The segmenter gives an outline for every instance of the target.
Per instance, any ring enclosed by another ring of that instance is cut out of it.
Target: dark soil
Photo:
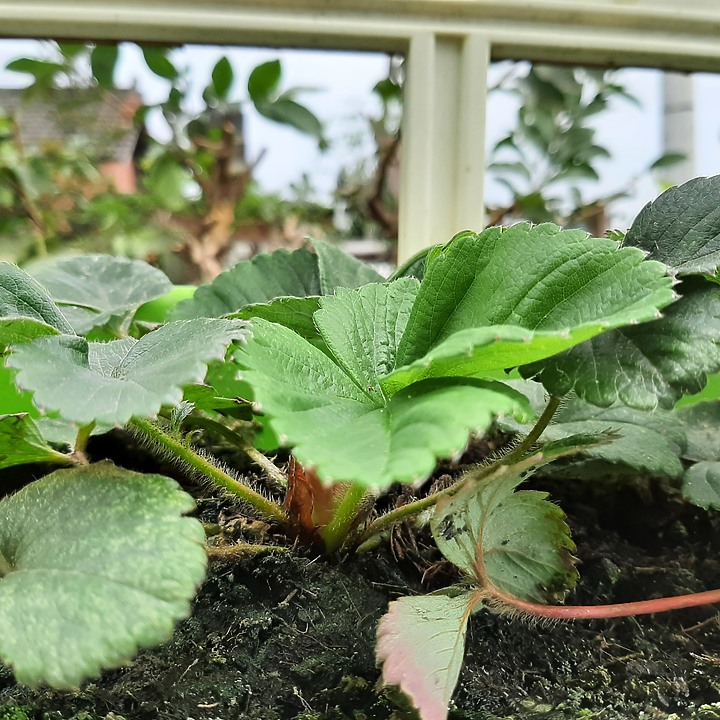
[[[376,720],[413,718],[390,693],[376,690],[379,673],[374,660],[374,630],[389,601],[403,594],[425,592],[453,579],[451,570],[423,538],[401,531],[377,554],[330,562],[320,558],[287,553],[233,562],[216,562],[200,593],[192,617],[179,626],[172,641],[157,650],[142,653],[131,667],[111,672],[73,694],[29,690],[16,686],[9,671],[0,671],[0,720],[35,718],[106,718],[194,720]],[[538,719],[577,720],[720,720],[720,616],[715,608],[707,607],[654,616],[563,624],[535,624],[481,612],[471,620],[466,660],[450,717],[454,720]],[[682,504],[676,492],[652,481],[639,480],[608,491],[607,485],[537,480],[567,512],[578,548],[582,581],[570,601],[574,604],[618,602],[720,588],[720,516]]]

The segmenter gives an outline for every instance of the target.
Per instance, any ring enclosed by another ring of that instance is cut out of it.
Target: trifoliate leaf
[[[671,408],[681,395],[699,392],[706,383],[707,374],[720,370],[720,288],[714,283],[697,278],[682,283],[680,299],[665,310],[663,319],[634,326],[621,328],[598,336],[559,355],[520,369],[522,374],[540,380],[550,393],[561,396],[573,391],[590,403],[605,407],[618,402],[640,409]]]
[[[625,245],[637,247],[648,252],[650,258],[661,261],[680,274],[714,274],[720,264],[720,176],[693,179],[679,186],[671,188],[643,208],[626,234]]]
[[[695,464],[686,471],[683,480],[682,491],[685,498],[692,503],[701,507],[720,510],[720,461],[703,461]]]
[[[0,415],[0,469],[28,463],[49,463],[59,465],[69,465],[73,463],[69,457],[51,448],[43,437],[40,430],[32,418],[24,413],[8,415]]]
[[[73,332],[70,324],[42,286],[25,272],[11,263],[1,262],[0,267],[0,347],[30,340],[36,337]]]
[[[479,601],[477,593],[466,591],[454,596],[437,594],[413,597],[403,597],[390,603],[388,611],[380,620],[377,633],[377,659],[382,665],[382,678],[385,685],[399,687],[411,701],[423,720],[446,720],[448,712],[448,706],[458,679],[463,660],[468,619],[474,607]]]
[[[552,224],[533,226],[522,223],[505,230],[491,228],[479,234],[461,233],[446,246],[428,255],[425,274],[397,355],[397,366],[409,364],[421,358],[455,332],[490,326],[515,326],[533,331],[574,332],[583,327],[592,328],[589,337],[603,330],[656,318],[660,309],[674,300],[672,281],[662,263],[644,261],[644,254],[633,247],[620,249],[612,240],[591,238],[583,231],[564,231]]]
[[[573,562],[574,546],[561,509],[547,500],[547,493],[532,491],[515,491],[522,478],[511,468],[503,467],[489,477],[469,485],[450,498],[439,500],[431,521],[431,529],[436,542],[444,556],[473,578],[482,587],[493,586],[520,599],[543,603],[560,602],[575,585],[578,575]]]
[[[35,403],[43,409],[58,412],[63,419],[85,424],[95,421],[112,424],[125,424],[132,416],[147,417],[155,415],[163,404],[174,405],[183,400],[182,386],[203,381],[209,361],[223,358],[227,347],[234,339],[241,339],[248,333],[244,321],[201,318],[194,320],[169,323],[137,340],[130,338],[104,343],[88,342],[83,338],[65,335],[42,338],[13,348],[7,363],[17,370],[17,382],[20,387],[33,392]]]
[[[243,376],[252,386],[256,400],[269,417],[273,429],[295,449],[294,454],[305,467],[315,469],[323,482],[342,481],[353,482],[372,487],[385,487],[396,481],[412,481],[426,476],[432,471],[437,458],[449,456],[463,449],[470,432],[487,429],[497,413],[526,411],[525,398],[501,383],[454,379],[444,379],[415,384],[388,399],[376,392],[377,381],[366,386],[358,383],[333,359],[285,327],[256,319],[252,339],[236,352],[243,369]],[[382,355],[363,348],[369,365]]]
[[[13,668],[19,682],[33,687],[44,683],[58,689],[76,688],[86,678],[97,676],[101,670],[127,663],[139,649],[156,645],[170,638],[175,623],[189,614],[191,600],[205,573],[204,531],[197,520],[180,516],[193,509],[193,500],[169,478],[150,474],[138,474],[105,463],[52,473],[0,502],[0,659]]]
[[[34,277],[48,290],[55,303],[62,306],[63,314],[67,317],[77,334],[85,334],[94,328],[104,326],[112,320],[127,321],[141,305],[170,291],[173,286],[163,272],[142,261],[107,255],[83,255],[57,259],[49,264],[45,263],[34,273]]]
[[[249,305],[258,305],[285,297],[302,298],[330,294],[338,287],[353,287],[384,280],[378,273],[335,247],[321,241],[313,241],[316,253],[303,248],[290,252],[281,248],[271,253],[257,256],[249,260],[240,262],[231,269],[221,274],[210,283],[199,287],[192,299],[181,302],[171,314],[172,320],[200,317],[218,317],[237,312]]]

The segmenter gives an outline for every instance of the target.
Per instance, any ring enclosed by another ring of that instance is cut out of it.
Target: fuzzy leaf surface
[[[635,326],[624,327],[598,336],[559,355],[520,369],[523,375],[540,381],[551,394],[561,396],[573,391],[588,402],[605,408],[617,402],[639,409],[671,408],[682,395],[697,393],[706,385],[708,373],[720,371],[720,288],[714,283],[694,278],[681,284],[681,299],[666,309],[661,319]]]
[[[16,369],[18,386],[33,392],[35,403],[43,409],[58,412],[62,418],[84,424],[94,421],[111,424],[125,424],[132,416],[147,417],[155,415],[163,404],[174,405],[183,399],[183,386],[203,381],[209,361],[223,358],[228,345],[235,339],[243,339],[247,333],[244,321],[201,318],[194,320],[169,323],[137,340],[130,338],[105,343],[89,342],[80,337],[63,335],[43,338],[14,347],[6,363]]]
[[[446,720],[448,712],[448,706],[458,679],[463,660],[468,619],[475,603],[473,592],[464,592],[455,596],[436,594],[423,596],[403,597],[390,603],[387,613],[381,618],[377,633],[377,660],[382,663],[382,677],[385,685],[399,687],[411,701],[423,720]]]
[[[346,372],[340,364],[287,328],[256,319],[252,339],[235,353],[243,369],[243,377],[252,387],[256,401],[269,416],[271,424],[283,441],[295,446],[294,454],[304,466],[315,470],[324,482],[353,482],[372,487],[385,487],[394,481],[408,482],[424,477],[432,471],[437,458],[451,455],[464,448],[469,432],[487,429],[496,414],[527,411],[525,397],[501,383],[452,379],[433,380],[411,386],[388,399],[373,391],[378,382],[365,386]],[[384,356],[367,352],[369,367]]]
[[[69,464],[69,458],[49,447],[35,421],[26,413],[6,415],[0,415],[0,469],[28,463],[53,463],[61,465]]]
[[[419,286],[414,278],[404,278],[388,284],[368,284],[356,290],[338,289],[335,295],[321,298],[319,311],[314,315],[314,321],[326,345],[337,362],[361,389],[379,402],[383,402],[384,396],[378,379],[394,369],[397,349],[404,332]]]
[[[647,204],[639,214],[626,234],[625,245],[637,247],[649,253],[649,257],[662,262],[681,274],[714,274],[720,264],[720,176],[696,178],[664,192],[654,201]]]
[[[409,364],[399,367],[382,378],[382,386],[385,392],[392,394],[412,383],[428,378],[451,377],[471,377],[504,376],[504,370],[538,359],[552,356],[576,345],[607,329],[604,324],[582,326],[568,331],[532,331],[516,326],[493,326],[461,330],[442,341],[421,358]]]
[[[43,336],[72,332],[72,327],[44,288],[28,274],[13,264],[2,262],[0,266],[0,346],[5,346]]]
[[[655,318],[661,308],[673,301],[672,280],[661,263],[644,261],[644,254],[635,248],[620,248],[611,240],[592,239],[584,231],[564,231],[552,224],[533,226],[523,223],[504,230],[493,227],[479,234],[461,233],[446,246],[428,255],[426,271],[398,353],[398,366],[417,361],[455,332],[490,326],[514,326],[535,331],[576,331],[583,327],[594,328],[589,336],[606,329]]]
[[[510,468],[503,468],[487,479],[469,485],[454,496],[439,501],[430,523],[434,538],[444,556],[473,578],[482,587],[489,583],[502,591],[522,599],[541,603],[560,602],[574,586],[578,576],[573,563],[574,546],[561,509],[547,500],[547,493],[532,491],[515,491],[522,478]]]
[[[155,646],[169,638],[176,622],[190,614],[190,602],[207,569],[203,528],[197,520],[181,516],[194,508],[193,500],[168,478],[150,474],[137,474],[105,463],[57,472],[31,484],[13,496],[0,500],[0,557],[7,572],[0,579],[0,659],[13,668],[19,682],[33,686],[44,683],[61,690],[79,686],[83,679],[98,675],[102,668],[116,667],[129,661],[140,648]]]
[[[695,464],[686,471],[683,479],[682,490],[684,496],[687,500],[700,507],[720,510],[720,461],[703,461]]]
[[[102,327],[115,318],[127,319],[144,303],[164,295],[172,289],[172,285],[163,272],[142,261],[107,255],[83,255],[67,258],[60,258],[48,265],[44,265],[33,275],[49,292],[55,302],[63,306],[63,314],[68,318],[76,334],[85,334],[95,327]]]

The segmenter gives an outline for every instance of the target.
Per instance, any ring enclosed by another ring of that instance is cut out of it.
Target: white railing
[[[482,226],[487,72],[490,59],[511,58],[609,66],[639,65],[682,70],[720,71],[720,0],[461,0],[74,0],[0,0],[0,35],[78,39],[153,41],[167,43],[185,42],[396,51],[408,54],[403,134],[399,253],[400,260],[433,242],[444,241],[459,229]]]

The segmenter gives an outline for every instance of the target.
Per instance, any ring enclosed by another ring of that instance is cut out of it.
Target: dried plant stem
[[[255,491],[215,465],[206,458],[196,452],[179,440],[173,437],[154,424],[146,420],[132,419],[129,424],[136,430],[167,450],[170,455],[177,458],[208,480],[247,503],[264,516],[276,522],[283,524],[287,523],[287,517],[281,506]]]
[[[252,445],[243,445],[242,450],[251,460],[263,470],[270,482],[273,490],[286,490],[288,485],[287,477],[270,459]]]
[[[242,559],[261,556],[273,553],[284,553],[289,552],[290,547],[262,544],[256,544],[241,542],[230,545],[220,546],[208,546],[206,551],[210,560],[227,559]]]

